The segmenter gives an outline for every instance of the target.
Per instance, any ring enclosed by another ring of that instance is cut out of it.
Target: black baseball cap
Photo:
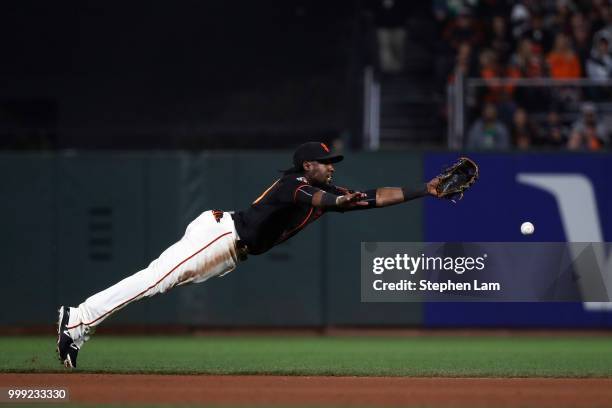
[[[303,162],[308,161],[315,161],[326,164],[329,163],[336,163],[341,161],[344,159],[344,155],[333,154],[326,144],[321,142],[308,142],[299,146],[295,151],[293,157],[293,167],[284,172],[301,171]]]

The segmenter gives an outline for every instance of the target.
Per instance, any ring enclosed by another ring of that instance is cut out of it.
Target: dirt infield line
[[[71,402],[107,404],[112,403],[183,404],[252,405],[308,405],[363,406],[495,407],[608,407],[612,405],[612,379],[560,379],[538,378],[505,379],[491,378],[423,378],[391,377],[307,377],[261,376],[153,375],[85,374],[68,373],[64,374],[0,374],[0,387],[58,387],[68,388]]]

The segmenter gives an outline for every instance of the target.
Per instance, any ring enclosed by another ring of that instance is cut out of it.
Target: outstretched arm
[[[409,201],[429,195],[437,197],[438,195],[436,188],[439,182],[439,178],[434,178],[427,183],[421,188],[414,189],[403,187],[383,187],[375,189],[376,199],[376,207],[384,207],[398,204]]]
[[[440,182],[436,177],[427,183],[421,188],[414,189],[397,187],[382,187],[364,192],[355,192],[342,195],[336,195],[320,190],[312,195],[311,204],[315,207],[342,211],[384,207],[398,204],[428,195],[437,196],[436,186]]]

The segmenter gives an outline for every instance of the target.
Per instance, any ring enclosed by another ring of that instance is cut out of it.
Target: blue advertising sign
[[[571,153],[562,154],[528,153],[518,154],[480,153],[467,155],[480,165],[480,179],[459,203],[455,204],[442,200],[426,199],[424,213],[424,241],[431,242],[602,242],[612,240],[612,222],[606,214],[612,203],[612,184],[609,179],[612,174],[612,155]],[[482,327],[502,326],[507,327],[612,327],[612,305],[603,303],[486,303],[430,303],[425,306],[424,321],[426,326],[435,327],[471,326]],[[424,157],[424,177],[433,177],[440,169],[456,160],[458,153],[431,153]],[[535,233],[523,236],[520,227],[525,220],[535,225]],[[606,262],[612,262],[612,254],[607,254]]]

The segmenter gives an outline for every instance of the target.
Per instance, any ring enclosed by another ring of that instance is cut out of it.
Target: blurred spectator
[[[466,9],[471,9],[473,4],[478,2],[474,0],[432,0],[432,9],[435,19],[440,23],[445,23],[450,19],[454,18]]]
[[[433,7],[434,15],[439,24],[439,38],[433,51],[435,56],[434,67],[434,74],[440,87],[438,89],[445,91],[445,85],[448,80],[452,83],[458,72],[462,71],[469,72],[470,77],[474,72],[473,49],[481,43],[481,33],[479,28],[475,25],[471,16],[473,11],[470,3],[477,3],[472,0],[434,0]],[[465,53],[466,48],[470,50],[470,59],[466,62]]]
[[[468,133],[467,147],[474,149],[506,149],[510,147],[510,142],[508,130],[504,124],[497,120],[497,111],[494,105],[490,103],[486,103],[482,111],[482,115],[472,126]]]
[[[506,21],[503,16],[497,16],[493,17],[487,38],[488,38],[488,47],[497,54],[498,61],[502,64],[507,64],[513,51],[514,45],[512,38],[508,29]]]
[[[591,48],[591,41],[590,32],[584,29],[579,30],[574,32],[573,38],[574,40],[574,47],[576,51],[580,65],[581,69],[581,73],[585,72],[586,62],[590,54]]]
[[[432,12],[435,19],[439,26],[441,26],[448,20],[449,16],[449,10],[447,2],[444,0],[432,0]]]
[[[522,107],[515,110],[511,129],[512,141],[517,148],[524,150],[529,149],[538,138],[538,132],[536,127],[533,122],[529,118],[527,112]]]
[[[566,34],[562,33],[558,33],[555,38],[554,46],[552,50],[546,58],[551,77],[557,79],[580,78],[582,73],[579,60],[575,52],[571,47],[569,40]]]
[[[610,42],[606,35],[604,30],[601,33],[595,36],[593,47],[591,54],[586,63],[586,71],[588,78],[598,81],[604,81],[612,79],[612,56],[610,52]],[[612,94],[610,86],[606,85],[604,86],[595,86],[588,88],[588,94],[591,100],[600,101],[608,100]]]
[[[545,76],[545,69],[542,57],[533,52],[533,42],[528,38],[524,38],[519,42],[518,47],[511,60],[512,69],[516,72],[518,77],[527,78],[539,78]]]
[[[576,8],[573,2],[569,0],[557,0],[555,12],[545,20],[545,26],[549,28],[553,33],[557,33],[561,32],[568,33],[571,31],[571,26],[570,22],[572,13],[574,12]]]
[[[591,8],[589,14],[589,19],[591,22],[593,32],[596,33],[603,29],[607,26],[612,23],[611,14],[611,4],[609,4],[608,0],[592,0]]]
[[[453,83],[459,75],[465,77],[474,76],[474,68],[472,52],[472,47],[469,43],[465,42],[459,46],[456,58],[454,67],[448,78],[448,83]]]
[[[406,20],[405,3],[397,0],[376,0],[373,5],[378,45],[379,62],[381,71],[387,73],[397,73],[402,71],[404,64],[404,57],[406,30],[405,27]]]
[[[510,77],[529,78],[540,78],[546,76],[546,67],[543,60],[543,56],[533,53],[532,41],[528,38],[524,38],[519,43],[518,48],[511,60],[511,66],[509,74]],[[531,112],[543,104],[548,104],[549,96],[549,89],[538,87],[517,87],[515,95],[515,100],[517,104],[522,106]]]
[[[501,85],[497,83],[496,78],[503,78],[509,75],[505,68],[505,66],[499,63],[498,56],[495,52],[490,49],[485,49],[480,53],[479,60],[480,70],[479,74],[487,83],[487,87],[483,96],[485,102],[497,103],[511,98],[513,90],[513,85]]]
[[[514,87],[512,84],[501,84],[498,79],[513,76],[513,73],[509,72],[506,66],[500,63],[496,53],[489,49],[484,49],[481,53],[479,58],[480,66],[480,77],[486,81],[487,85],[482,96],[481,101],[495,104],[498,111],[498,116],[503,123],[508,125],[511,124],[514,111],[516,107],[513,99]]]
[[[593,37],[593,44],[590,57],[587,61],[587,66],[590,65],[591,70],[587,69],[587,75],[591,78],[596,79],[603,74],[603,70],[597,67],[609,66],[607,62],[604,62],[607,58],[601,56],[605,54],[610,55],[612,51],[612,3],[608,3],[608,0],[601,0],[598,2],[594,2],[599,20],[594,21],[593,26],[595,30],[595,34]],[[605,95],[610,95],[610,89],[604,90],[600,88],[599,90],[604,92],[597,92],[598,96]],[[604,48],[602,40],[607,42],[608,50],[604,53]],[[612,75],[609,70],[606,79],[610,79]],[[599,2],[604,3],[597,6]],[[591,59],[591,64],[588,63]],[[599,51],[593,52],[597,49]]]
[[[547,58],[548,68],[553,79],[579,79],[582,75],[582,68],[578,57],[572,48],[567,35],[563,33],[558,33],[555,38],[555,43],[552,51],[548,54]],[[560,102],[566,110],[572,111],[576,110],[581,98],[582,88],[571,86],[566,86],[560,87],[558,86],[551,88],[552,98]]]
[[[527,38],[531,40],[533,52],[540,55],[544,55],[550,51],[552,44],[552,35],[548,29],[544,25],[543,16],[538,13],[532,15],[529,20],[529,26],[522,36],[523,38]]]
[[[596,106],[591,102],[585,102],[582,107],[582,117],[573,124],[568,146],[569,149],[584,149],[593,151],[600,150],[608,143],[608,139],[607,130],[603,124],[599,122],[596,113]]]
[[[548,113],[541,139],[541,144],[545,146],[561,147],[567,145],[568,135],[568,130],[561,122],[559,114],[553,110]]]
[[[517,1],[513,6],[510,15],[510,20],[512,27],[512,35],[517,39],[521,37],[528,28],[529,21],[530,17],[530,11],[524,1]]]
[[[572,29],[571,36],[571,43],[573,43],[573,47],[579,60],[581,68],[581,72],[584,72],[585,65],[591,49],[591,29],[590,22],[587,21],[583,13],[575,13],[571,18],[571,25]]]
[[[612,57],[610,53],[610,48],[609,39],[604,35],[603,34],[596,36],[590,56],[586,64],[586,70],[588,78],[596,80],[606,80],[612,78]]]
[[[477,47],[481,43],[482,37],[480,30],[473,20],[470,9],[464,8],[460,10],[458,15],[446,28],[443,36],[452,49],[457,50],[460,45],[467,42],[473,47]]]

